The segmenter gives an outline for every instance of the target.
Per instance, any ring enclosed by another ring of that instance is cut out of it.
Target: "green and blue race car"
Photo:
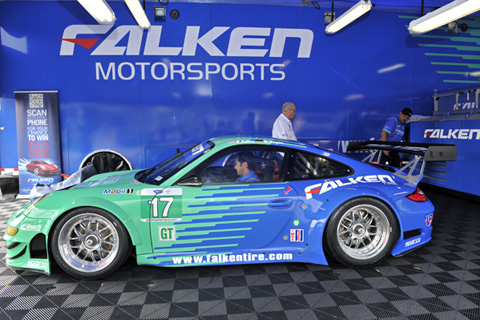
[[[327,264],[326,253],[343,265],[365,267],[377,264],[389,255],[401,255],[431,240],[434,206],[416,186],[403,176],[306,143],[268,138],[236,137],[224,137],[208,140],[149,169],[98,174],[75,186],[45,195],[22,208],[9,219],[4,239],[7,245],[6,263],[11,268],[33,270],[49,274],[54,261],[69,275],[84,279],[103,278],[114,272],[133,252],[139,265],[172,267],[291,262]]]

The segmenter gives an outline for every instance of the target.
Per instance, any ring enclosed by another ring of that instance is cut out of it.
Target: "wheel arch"
[[[84,197],[86,198],[76,199],[74,205],[59,211],[62,213],[56,215],[54,219],[51,220],[51,224],[49,228],[48,237],[48,241],[47,245],[49,248],[50,244],[51,235],[56,225],[61,217],[76,209],[89,208],[94,208],[103,210],[116,217],[122,224],[125,229],[129,235],[130,241],[134,247],[142,243],[146,239],[142,239],[141,234],[137,229],[134,224],[125,222],[132,218],[120,207],[114,203],[101,198],[93,197]],[[96,205],[92,205],[93,202]]]
[[[396,226],[399,230],[397,238],[394,242],[397,243],[402,233],[403,235],[403,230],[398,213],[394,204],[393,201],[386,200],[389,198],[386,194],[382,193],[375,189],[369,188],[356,188],[349,190],[343,190],[338,192],[334,195],[332,197],[328,197],[326,201],[330,203],[328,210],[329,213],[327,218],[323,229],[322,240],[322,247],[325,252],[328,252],[327,244],[326,239],[326,231],[331,220],[333,213],[338,209],[350,201],[359,199],[364,198],[368,198],[376,200],[382,202],[385,206],[391,210],[394,215],[395,219]]]

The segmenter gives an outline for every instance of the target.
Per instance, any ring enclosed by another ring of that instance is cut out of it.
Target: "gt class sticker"
[[[159,229],[159,241],[175,241],[176,239],[176,231],[175,226],[160,226]]]

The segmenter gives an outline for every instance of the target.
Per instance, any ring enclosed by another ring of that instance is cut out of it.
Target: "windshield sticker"
[[[356,184],[363,183],[382,183],[386,185],[398,185],[394,180],[394,176],[384,175],[369,175],[367,176],[359,176],[355,178],[341,179],[329,181],[309,186],[306,187],[304,195],[306,195],[307,200],[311,199],[313,194],[317,194],[319,195],[337,188]]]
[[[204,151],[204,148],[202,144],[201,144],[197,146],[192,149],[192,155],[195,155]]]
[[[170,195],[174,196],[178,195],[182,195],[182,189],[180,188],[164,188],[166,189],[158,188],[150,188],[146,189],[142,189],[141,191],[141,195],[143,196],[147,196],[166,195]]]

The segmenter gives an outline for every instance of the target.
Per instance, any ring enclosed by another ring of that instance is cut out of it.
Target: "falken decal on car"
[[[359,176],[355,178],[350,177],[348,178],[333,180],[320,183],[306,187],[304,195],[306,195],[307,200],[311,199],[313,194],[322,194],[326,192],[330,191],[336,188],[341,187],[362,183],[382,183],[386,185],[396,185],[396,183],[393,176],[387,175],[369,175],[367,176]]]

